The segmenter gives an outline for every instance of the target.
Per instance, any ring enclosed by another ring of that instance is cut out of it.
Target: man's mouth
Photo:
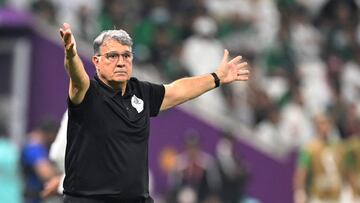
[[[126,74],[127,72],[122,70],[118,70],[113,73],[115,74]]]

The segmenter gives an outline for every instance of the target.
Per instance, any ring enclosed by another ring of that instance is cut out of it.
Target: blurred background
[[[93,38],[105,29],[126,29],[134,40],[134,76],[154,83],[167,83],[182,77],[209,73],[214,71],[221,60],[225,47],[232,56],[240,55],[250,64],[251,78],[248,82],[241,82],[221,87],[179,107],[161,113],[159,117],[152,119],[149,157],[150,169],[150,188],[156,202],[183,203],[205,202],[210,203],[240,203],[249,202],[280,203],[301,202],[302,192],[308,197],[328,202],[359,202],[360,186],[360,153],[358,141],[360,126],[360,47],[359,0],[185,0],[179,1],[157,0],[0,0],[0,202],[8,203],[29,202],[57,202],[59,198],[39,198],[40,192],[49,179],[58,173],[48,156],[48,151],[54,139],[66,107],[68,80],[63,63],[63,46],[59,36],[59,29],[64,21],[71,24],[79,52],[90,75],[94,75],[95,70],[91,62]],[[333,183],[327,177],[339,177]],[[30,201],[29,196],[39,199]]]

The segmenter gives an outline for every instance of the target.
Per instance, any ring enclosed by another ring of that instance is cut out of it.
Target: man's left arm
[[[179,79],[169,84],[165,85],[165,93],[163,101],[160,110],[165,110],[180,104],[197,97],[212,89],[216,87],[215,77],[218,77],[219,81],[219,85],[229,84],[235,81],[244,81],[248,80],[249,76],[248,64],[245,62],[241,62],[241,56],[237,56],[230,61],[228,61],[229,53],[225,49],[223,58],[221,63],[217,70],[214,72],[216,75],[209,74]]]

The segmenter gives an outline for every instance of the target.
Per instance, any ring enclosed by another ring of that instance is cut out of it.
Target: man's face
[[[96,67],[98,76],[103,82],[112,87],[118,87],[118,85],[123,83],[129,80],[131,76],[132,72],[132,65],[133,57],[131,47],[124,45],[113,39],[106,39],[100,48],[100,54],[93,57],[93,62]]]

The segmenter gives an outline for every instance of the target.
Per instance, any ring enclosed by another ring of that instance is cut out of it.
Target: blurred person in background
[[[18,149],[16,145],[9,139],[8,134],[4,125],[0,122],[0,202],[5,203],[23,203],[22,195],[22,191],[23,187],[21,178],[20,163],[20,154]]]
[[[358,46],[353,49],[352,54],[353,52],[353,59],[346,62],[343,67],[340,78],[341,90],[340,92],[342,97],[346,102],[347,103],[353,104],[359,108],[360,108],[360,79],[359,81],[360,73],[360,46]]]
[[[353,203],[355,203],[360,202],[360,133],[358,133],[351,136],[350,136],[346,139],[345,164],[346,170],[345,168],[346,179],[349,184],[351,189],[352,199],[351,199]]]
[[[58,125],[56,122],[49,120],[45,120],[37,127],[29,133],[27,141],[23,147],[22,151],[21,158],[25,181],[25,203],[38,203],[42,202],[41,193],[43,189],[46,182],[55,175],[58,174],[53,164],[49,159],[48,155],[50,146],[54,140],[58,129]]]
[[[284,141],[281,139],[280,130],[280,124],[279,109],[275,104],[271,104],[266,110],[265,108],[265,119],[260,122],[256,127],[254,131],[254,137],[262,143],[268,151],[269,150],[275,153],[283,153],[286,148],[284,147],[279,148],[278,146],[280,145],[284,145]]]
[[[123,30],[107,30],[101,33],[94,41],[94,54],[92,61],[96,69],[95,80],[91,80],[86,72],[81,60],[77,53],[75,38],[72,34],[69,24],[65,23],[59,32],[64,43],[65,57],[65,68],[70,78],[68,103],[69,119],[68,125],[67,144],[65,159],[64,202],[109,202],[114,201],[137,202],[153,202],[149,195],[148,154],[149,123],[150,117],[156,116],[159,112],[178,105],[201,95],[219,86],[237,81],[246,81],[249,77],[249,70],[246,62],[241,62],[240,56],[228,61],[229,53],[225,49],[223,58],[215,72],[203,75],[180,79],[166,85],[161,85],[140,81],[132,77],[132,65],[133,59],[132,48],[133,42],[129,35]]]
[[[248,170],[243,162],[240,157],[235,145],[236,143],[236,138],[229,132],[224,132],[221,139],[218,142],[216,148],[216,155],[215,159],[220,173],[220,189],[219,193],[222,203],[234,203],[245,202],[246,196],[245,192],[248,175]]]
[[[273,42],[279,29],[280,20],[279,12],[276,6],[276,1],[260,0],[205,0],[205,5],[211,16],[218,20],[220,27],[220,32],[222,39],[227,47],[232,51],[236,53],[243,52],[248,53],[257,54],[268,48]]]
[[[339,0],[328,0],[319,12],[316,21],[316,26],[324,36],[325,42],[323,45],[324,53],[326,56],[329,52],[335,54],[342,61],[346,61],[352,58],[352,50],[355,45],[359,44],[356,35],[358,23],[359,23],[358,12],[359,7],[355,0],[337,1]],[[334,81],[334,77],[332,81]]]
[[[52,1],[48,0],[36,0],[31,3],[30,7],[31,12],[38,16],[45,21],[50,24],[55,24],[57,21],[57,15],[56,11],[57,11],[56,7]]]
[[[42,192],[42,196],[46,198],[51,196],[55,196],[61,194],[62,196],[63,192],[63,182],[65,175],[65,159],[66,141],[68,121],[68,111],[66,111],[63,116],[60,125],[60,127],[57,133],[55,140],[52,144],[50,148],[49,155],[50,160],[53,162],[58,172],[58,174],[56,174],[47,181],[44,188]]]
[[[97,22],[100,17],[100,11],[102,7],[104,0],[72,0],[70,5],[69,1],[57,0],[51,0],[56,8],[57,18],[60,20],[79,25],[73,32],[79,35],[82,39],[86,41],[90,41],[96,34],[100,29],[99,23]]]
[[[298,165],[295,173],[294,182],[294,203],[336,203],[340,202],[341,193],[344,187],[343,181],[344,176],[343,147],[339,139],[339,137],[333,134],[333,124],[331,118],[324,114],[320,113],[315,116],[314,121],[315,129],[316,133],[314,138],[309,142],[299,154]]]
[[[185,40],[183,46],[181,59],[182,59],[184,66],[190,74],[192,76],[199,75],[206,72],[209,72],[215,68],[217,64],[221,61],[222,53],[224,49],[224,45],[220,40],[216,38],[218,28],[215,20],[211,17],[207,15],[203,15],[205,16],[200,16],[195,19],[192,25],[192,29],[194,34]],[[224,98],[221,91],[224,88],[228,88],[231,86],[226,86],[214,91],[208,93],[196,100],[199,108],[208,107],[203,110],[211,109],[211,112],[219,113],[226,112],[227,108]]]
[[[289,9],[291,13],[289,17],[289,30],[291,46],[294,52],[294,60],[296,60],[296,63],[302,63],[310,61],[316,61],[320,60],[321,46],[322,41],[322,37],[318,29],[312,24],[309,12],[306,8],[300,5],[295,3],[292,8]]]
[[[308,112],[305,111],[304,104],[304,98],[297,82],[293,82],[289,90],[289,101],[285,104],[281,110],[280,115],[280,136],[284,147],[290,150],[297,150],[301,148],[306,144],[312,139],[314,134],[312,125],[311,120],[308,115]]]
[[[213,70],[220,61],[221,61],[224,48],[224,46],[220,40],[216,38],[217,28],[216,21],[209,16],[198,16],[194,21],[192,26],[194,34],[185,40],[183,47],[182,58],[186,67],[192,76],[197,75]],[[204,49],[206,51],[204,54]]]
[[[201,145],[200,136],[198,132],[194,130],[190,130],[184,136],[185,151],[179,154],[176,159],[176,163],[173,171],[170,177],[171,190],[175,192],[174,196],[176,200],[175,201],[179,203],[192,202],[202,202],[207,201],[208,198],[214,198],[220,188],[220,176],[214,157],[202,150]]]

